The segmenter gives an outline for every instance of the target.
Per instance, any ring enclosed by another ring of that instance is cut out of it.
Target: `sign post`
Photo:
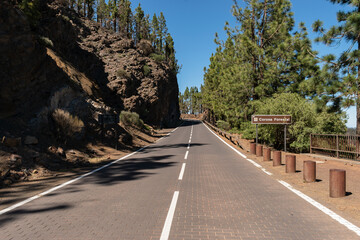
[[[256,124],[256,145],[258,142],[258,124],[273,124],[284,125],[284,150],[286,153],[286,137],[287,125],[292,124],[292,116],[290,115],[252,115],[251,122],[252,124]]]

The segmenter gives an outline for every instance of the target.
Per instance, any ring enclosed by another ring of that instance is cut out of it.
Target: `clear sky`
[[[152,17],[154,13],[158,14],[163,11],[166,19],[168,30],[173,37],[175,44],[176,56],[182,68],[178,77],[179,89],[182,93],[188,85],[188,87],[195,86],[199,87],[203,82],[203,69],[209,65],[209,59],[211,54],[215,52],[216,46],[213,40],[216,32],[219,33],[220,38],[225,40],[226,36],[223,29],[226,21],[228,21],[232,27],[237,23],[231,13],[231,8],[234,0],[147,0],[143,1],[139,0],[132,0],[132,8],[135,9],[140,2],[144,11]],[[296,26],[302,21],[306,24],[311,39],[315,38],[316,34],[312,32],[311,24],[318,19],[323,20],[326,28],[336,24],[336,13],[340,7],[331,3],[327,0],[291,0]],[[334,47],[330,48],[320,44],[313,43],[313,47],[322,55],[332,53],[337,54],[344,50],[344,46]],[[356,117],[355,108],[351,107],[347,112],[349,119],[347,125],[349,127],[355,127],[356,123]],[[243,0],[238,0],[239,5],[245,6]]]

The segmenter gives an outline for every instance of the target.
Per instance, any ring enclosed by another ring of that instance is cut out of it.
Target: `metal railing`
[[[360,160],[360,135],[346,135],[324,134],[310,134],[310,154],[314,153],[326,155],[333,157],[351,159],[356,160]]]

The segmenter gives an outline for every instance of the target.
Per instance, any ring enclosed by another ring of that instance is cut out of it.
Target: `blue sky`
[[[154,13],[158,14],[162,12],[164,13],[169,31],[173,37],[175,42],[176,56],[179,62],[182,66],[181,72],[178,76],[179,89],[182,93],[186,87],[196,86],[200,87],[203,82],[203,69],[209,65],[209,59],[211,54],[215,52],[216,46],[213,40],[216,32],[219,33],[220,38],[225,39],[226,37],[223,29],[226,21],[232,26],[236,25],[235,20],[231,13],[231,7],[233,4],[233,0],[150,0],[143,1],[139,0],[132,0],[132,8],[135,9],[140,2],[144,11],[152,17]],[[324,21],[326,27],[336,24],[336,12],[341,8],[337,5],[335,5],[326,0],[291,0],[296,26],[301,22],[305,22],[309,32],[309,36],[312,40],[317,35],[311,31],[311,24],[318,19]],[[337,54],[343,50],[344,46],[330,48],[320,44],[313,43],[313,47],[322,55],[332,53]],[[347,125],[349,127],[355,127],[356,123],[356,112],[354,107],[347,110],[349,118]],[[239,4],[244,6],[243,0],[238,0]]]

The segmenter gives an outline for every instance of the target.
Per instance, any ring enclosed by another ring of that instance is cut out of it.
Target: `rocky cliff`
[[[148,123],[155,125],[174,125],[179,117],[178,103],[177,99],[178,89],[176,75],[165,61],[157,61],[149,56],[153,51],[151,44],[145,40],[135,46],[134,41],[102,27],[97,23],[81,17],[56,1],[42,1],[41,12],[41,18],[35,29],[31,28],[28,20],[22,11],[15,6],[5,1],[0,4],[0,117],[3,123],[8,119],[13,119],[26,125],[32,124],[44,108],[49,108],[54,94],[64,87],[69,87],[76,93],[69,96],[67,108],[74,114],[79,112],[79,108],[86,108],[80,111],[80,118],[89,117],[89,110],[92,110],[93,118],[97,117],[93,108],[99,108],[117,112],[124,110],[136,112]],[[11,126],[15,121],[8,121]]]

